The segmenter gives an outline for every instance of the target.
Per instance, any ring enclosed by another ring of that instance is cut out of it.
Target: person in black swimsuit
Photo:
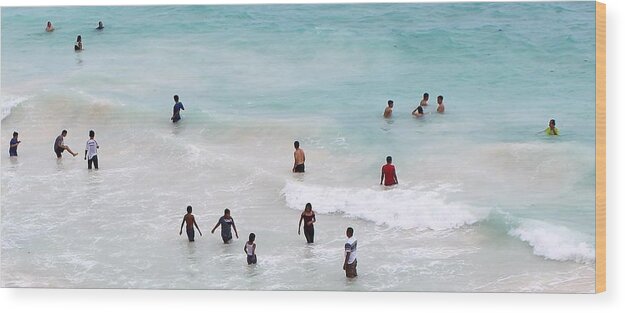
[[[298,231],[298,235],[302,234],[301,233],[301,225],[304,220],[304,233],[308,244],[314,242],[314,225],[313,225],[316,221],[314,210],[313,212],[311,203],[307,203],[304,210],[301,215],[299,222]]]

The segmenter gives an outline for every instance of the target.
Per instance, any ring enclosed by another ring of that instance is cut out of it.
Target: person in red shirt
[[[381,179],[380,186],[384,182],[385,187],[386,186],[391,186],[399,183],[396,174],[395,167],[392,163],[392,157],[388,155],[386,159],[387,163],[387,164],[382,167]]]

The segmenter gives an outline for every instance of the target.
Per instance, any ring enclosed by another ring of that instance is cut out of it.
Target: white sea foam
[[[25,101],[26,101],[30,98],[29,97],[21,96],[8,96],[4,97],[3,95],[2,100],[2,120],[3,120],[11,114],[12,109]]]
[[[595,248],[589,243],[591,238],[579,232],[574,231],[566,227],[558,225],[554,225],[546,222],[528,219],[521,219],[518,225],[509,230],[508,234],[521,240],[528,243],[533,249],[534,254],[551,260],[562,261],[573,261],[579,263],[590,264],[595,262]]]
[[[289,181],[281,191],[288,207],[297,210],[302,210],[305,204],[309,202],[313,204],[313,209],[318,213],[342,213],[350,217],[359,218],[374,222],[379,225],[386,225],[403,229],[432,230],[438,230],[453,229],[473,224],[487,217],[489,209],[482,209],[458,202],[447,202],[442,191],[425,190],[419,187],[398,187],[386,190],[379,187],[365,188],[346,188],[311,185]]]

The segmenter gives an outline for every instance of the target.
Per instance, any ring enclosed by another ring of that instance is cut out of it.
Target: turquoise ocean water
[[[9,287],[135,288],[314,290],[589,292],[594,291],[595,108],[595,2],[550,2],[542,3],[491,3],[75,7],[1,8],[1,118],[2,286]],[[351,225],[359,242],[359,279],[346,281],[341,268],[344,231]],[[231,209],[242,238],[227,246],[210,230],[226,207]],[[300,212],[309,201],[317,214],[316,243],[308,246],[296,230]],[[177,233],[187,205],[191,205],[204,235],[191,244]],[[89,130],[94,129],[99,143],[100,171],[89,171],[81,158]],[[400,185],[390,190],[379,187],[380,168],[388,155],[393,156]],[[81,154],[75,159],[66,154],[57,162],[51,146],[62,129],[69,130],[65,143]],[[292,175],[293,140],[299,140],[306,153],[306,175]],[[259,264],[248,268],[242,248],[249,232],[256,232]],[[186,108],[178,125],[170,123],[173,94],[178,94]],[[19,157],[11,160],[6,152],[13,130],[20,133]],[[410,116],[425,91],[431,95],[424,118]],[[551,139],[541,133],[552,117],[563,135]],[[396,102],[392,119],[383,119],[381,115],[389,98]],[[445,96],[446,114],[435,113],[437,95]],[[84,52],[72,51],[77,34],[82,36]],[[43,31],[48,20],[57,27],[51,34]],[[106,29],[94,30],[101,19]]]

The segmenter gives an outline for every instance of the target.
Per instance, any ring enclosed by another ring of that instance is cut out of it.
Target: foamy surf
[[[487,217],[490,211],[458,202],[450,202],[446,201],[443,190],[425,190],[419,187],[398,187],[386,190],[381,187],[361,188],[347,188],[312,185],[290,181],[288,181],[282,190],[287,206],[295,210],[302,210],[305,204],[310,202],[316,212],[325,214],[336,213],[341,213],[349,217],[358,218],[373,222],[378,225],[385,225],[404,229],[429,230],[440,230],[455,229],[467,225],[471,225]]]
[[[2,120],[3,120],[11,114],[13,108],[17,107],[20,104],[28,100],[29,98],[30,97],[20,96],[8,96],[4,97],[3,95],[2,100]]]
[[[590,242],[591,238],[581,233],[572,230],[566,227],[532,219],[519,219],[518,225],[509,230],[508,234],[521,240],[529,244],[533,249],[533,253],[546,259],[560,261],[573,261],[579,263],[590,264],[595,262],[595,249]]]

